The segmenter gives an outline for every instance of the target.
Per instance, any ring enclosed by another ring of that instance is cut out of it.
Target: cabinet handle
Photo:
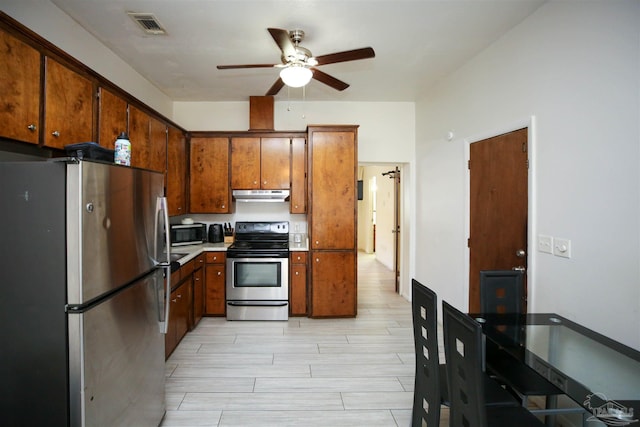
[[[224,209],[227,207],[223,204],[222,206],[221,204],[221,208]]]
[[[193,279],[197,282],[198,281],[200,281],[200,279],[198,278]]]
[[[61,134],[57,131],[53,131],[55,132],[52,132],[52,135],[55,137],[59,137],[60,135]]]
[[[221,272],[219,270],[217,273],[218,276],[221,276]]]
[[[172,302],[175,303],[177,302],[177,299],[172,299]]]
[[[263,183],[265,186],[267,183],[266,179]]]
[[[298,276],[299,274],[298,270],[297,272],[296,270],[295,275]]]
[[[253,181],[253,184],[256,185],[257,183],[257,181]]]
[[[179,299],[181,299],[182,295],[181,297],[181,294],[178,294],[177,297]]]
[[[320,260],[319,258],[316,258],[316,261],[317,263],[321,261]]]
[[[36,125],[32,124],[28,125],[30,126],[27,126],[28,130],[32,131],[32,132],[36,130],[37,129]]]
[[[319,245],[319,241],[316,240],[315,243],[317,245]]]

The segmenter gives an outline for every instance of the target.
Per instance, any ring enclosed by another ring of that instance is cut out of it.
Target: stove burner
[[[237,222],[235,227],[236,231],[235,241],[227,250],[227,256],[236,258],[245,257],[264,257],[269,256],[284,257],[288,257],[289,237],[288,226],[288,222]]]

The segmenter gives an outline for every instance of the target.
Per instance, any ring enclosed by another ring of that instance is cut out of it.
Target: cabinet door
[[[168,205],[168,211],[170,216],[186,214],[186,140],[183,133],[178,129],[170,126],[168,129],[167,166],[167,177],[166,182]]]
[[[352,251],[312,251],[311,256],[311,271],[313,284],[311,294],[311,317],[348,317],[356,315],[357,300],[356,289],[356,254]]]
[[[127,102],[122,98],[116,95],[112,92],[102,87],[99,90],[99,132],[98,141],[100,145],[109,149],[114,149],[115,141],[121,132],[127,132]]]
[[[175,291],[176,307],[175,319],[176,343],[177,345],[187,332],[189,328],[189,308],[191,299],[190,290],[192,286],[192,279],[190,275]]]
[[[301,315],[307,315],[307,271],[306,264],[290,264],[290,313],[292,316]]]
[[[260,138],[250,137],[240,137],[231,139],[231,189],[260,189]]]
[[[150,134],[149,139],[150,143],[149,150],[149,159],[147,168],[158,172],[165,173],[167,169],[167,128],[166,124],[152,117],[149,120],[149,132]]]
[[[66,144],[93,141],[93,83],[88,79],[78,74],[49,57],[46,57],[45,86],[45,115],[44,146],[63,149]]]
[[[225,264],[206,264],[205,280],[206,284],[205,305],[205,313],[209,315],[225,316],[226,303],[225,298]]]
[[[38,144],[40,111],[40,54],[37,50],[6,33],[0,29],[0,92],[2,96],[2,106],[0,110],[0,136],[34,144]]]
[[[131,145],[131,166],[143,168],[148,168],[150,161],[150,117],[145,113],[131,104],[129,107],[129,138]]]
[[[310,195],[311,205],[311,249],[356,249],[356,209],[357,191],[356,180],[357,166],[355,132],[339,131],[315,131],[309,141],[310,157],[311,191]]]
[[[260,176],[262,189],[286,189],[290,188],[290,138],[261,138],[261,171]]]
[[[307,196],[306,187],[306,140],[303,138],[292,138],[291,143],[291,177],[290,200],[290,212],[295,214],[306,213],[306,200]]]
[[[142,111],[134,106],[129,106],[129,137],[131,144],[131,166],[157,171],[163,173],[166,171],[167,142],[167,128],[165,124]]]
[[[189,182],[190,198],[189,212],[194,213],[230,213],[229,166],[229,139],[224,137],[215,138],[192,138],[190,144],[190,178]]]
[[[193,320],[191,324],[192,328],[196,326],[201,319],[204,313],[205,309],[205,292],[204,269],[200,268],[193,272]]]

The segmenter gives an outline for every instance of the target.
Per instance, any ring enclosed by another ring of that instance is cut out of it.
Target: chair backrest
[[[412,309],[416,363],[412,420],[412,427],[422,427],[425,422],[427,427],[439,427],[441,398],[437,330],[437,296],[433,291],[412,279]]]
[[[445,353],[447,364],[446,372],[449,384],[450,416],[450,427],[487,427],[484,387],[483,354],[483,334],[480,326],[475,320],[443,301],[443,318]]]
[[[485,313],[514,313],[519,314],[523,312],[524,308],[524,272],[516,270],[485,270],[480,272],[480,303],[481,311]]]

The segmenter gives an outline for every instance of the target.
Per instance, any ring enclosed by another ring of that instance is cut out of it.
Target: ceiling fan
[[[309,50],[299,45],[304,38],[305,33],[301,30],[288,31],[283,29],[269,28],[267,29],[282,52],[281,64],[257,64],[235,65],[218,65],[217,68],[221,70],[228,69],[257,68],[281,68],[280,77],[267,92],[267,96],[276,95],[285,84],[292,87],[300,87],[305,85],[313,78],[337,90],[342,91],[349,87],[347,83],[319,70],[317,66],[349,61],[371,58],[375,57],[375,51],[370,47],[340,52],[314,57]]]

